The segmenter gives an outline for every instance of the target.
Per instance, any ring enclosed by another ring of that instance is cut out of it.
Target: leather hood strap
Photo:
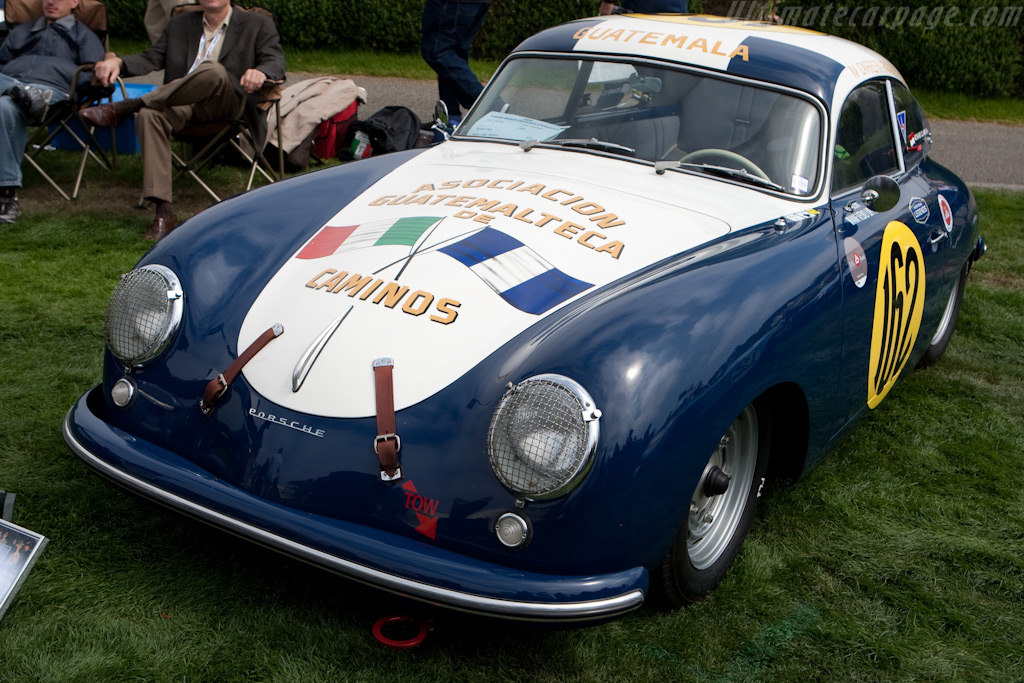
[[[222,373],[208,383],[200,403],[200,408],[204,416],[209,417],[213,412],[216,404],[225,393],[242,368],[261,350],[272,340],[281,335],[284,330],[282,324],[275,324],[261,335]]]
[[[396,432],[396,423],[394,405],[393,378],[393,361],[389,358],[378,358],[373,363],[375,388],[378,435],[374,438],[374,449],[380,461],[381,481],[396,481],[402,477],[398,456],[402,444]]]

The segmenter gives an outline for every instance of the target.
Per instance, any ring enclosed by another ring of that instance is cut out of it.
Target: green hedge
[[[494,59],[500,59],[526,38],[546,28],[575,19],[597,15],[600,0],[547,0],[543,2],[530,2],[522,0],[500,0],[492,6],[473,48],[483,57]]]
[[[883,0],[869,6],[849,0],[811,3],[801,0],[781,0],[774,5],[775,12],[789,23],[852,39],[878,51],[895,64],[914,87],[984,95],[1024,95],[1024,12],[1007,0],[966,0],[956,5],[935,6],[922,0]],[[414,53],[419,52],[421,0],[263,0],[259,3],[276,13],[284,46],[305,49],[361,49],[385,52]],[[497,59],[538,30],[577,18],[596,15],[599,0],[499,0],[492,8],[474,46],[475,55]],[[142,22],[147,0],[111,0],[108,4],[112,35],[146,39]],[[690,10],[758,16],[764,0],[690,0]],[[858,14],[852,23],[848,18],[856,8]]]
[[[420,18],[424,0],[257,0],[253,2],[243,0],[242,5],[260,4],[275,13],[284,46],[306,49],[354,48],[392,52],[418,52],[420,44]],[[501,0],[492,7],[474,48],[483,56],[499,59],[522,40],[542,29],[576,18],[596,15],[600,0],[548,0],[542,3],[519,0]],[[113,35],[146,40],[143,21],[147,0],[109,0],[108,7],[110,28]]]
[[[262,4],[277,14],[284,45],[308,49],[331,49],[337,47],[355,48],[387,52],[418,52],[420,40],[420,16],[423,0],[265,0]]]
[[[126,38],[133,38],[141,40],[148,40],[143,21],[147,5],[147,0],[107,0],[108,28],[111,35]]]
[[[844,37],[872,48],[888,58],[901,72],[912,87],[985,95],[1024,95],[1024,8],[1004,0],[964,0],[955,5],[938,5],[918,1],[884,0],[865,7],[855,2],[832,2],[827,6],[834,7],[832,16],[824,20],[822,4],[814,21],[809,21],[813,7],[795,0],[783,0],[776,11],[789,23]],[[850,13],[859,6],[860,10],[854,23],[844,17],[837,23],[834,12],[843,7]],[[869,8],[874,8],[872,15],[864,16]]]
[[[283,44],[287,47],[306,49],[332,49],[355,48],[393,52],[419,51],[421,0],[255,0],[243,0],[240,4],[245,6],[260,5],[275,13]],[[120,37],[146,39],[143,21],[147,0],[108,0],[108,14],[111,33]]]

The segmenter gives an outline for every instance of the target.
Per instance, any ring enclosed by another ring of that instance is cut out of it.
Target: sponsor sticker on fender
[[[870,217],[875,215],[875,211],[859,202],[851,202],[850,209],[846,214],[844,218],[845,222],[851,225],[857,225]]]
[[[870,352],[868,384],[868,408],[873,409],[881,402],[895,383],[908,360],[919,333],[925,296],[925,278],[923,254],[914,232],[902,222],[892,221],[886,226],[883,236],[876,292]]]
[[[943,223],[944,226],[947,232],[951,232],[953,225],[953,214],[949,203],[943,195],[939,194],[938,197],[938,202]]]
[[[868,273],[868,266],[865,253],[861,244],[853,238],[848,237],[844,239],[844,247],[848,266],[856,288],[862,288],[866,282]]]
[[[909,209],[915,221],[920,224],[926,224],[930,216],[930,211],[926,201],[924,199],[915,197],[910,200]]]

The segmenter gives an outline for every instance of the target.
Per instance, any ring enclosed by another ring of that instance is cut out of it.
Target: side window
[[[907,166],[909,167],[921,161],[928,151],[930,132],[927,119],[923,111],[908,89],[901,83],[893,82],[893,93],[901,144],[903,148]]]
[[[567,107],[567,97],[579,76],[579,63],[575,60],[547,60],[525,59],[512,62],[502,73],[503,79],[497,91],[501,101],[489,101],[491,109],[541,121],[558,122],[563,120]]]
[[[885,87],[883,81],[873,81],[858,87],[852,92],[843,105],[840,112],[834,152],[833,193],[855,186],[876,175],[893,173],[899,169]]]

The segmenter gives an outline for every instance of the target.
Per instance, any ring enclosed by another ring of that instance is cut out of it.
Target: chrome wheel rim
[[[756,412],[752,406],[747,406],[731,425],[720,441],[718,448],[712,453],[691,499],[687,525],[688,530],[687,547],[690,562],[698,570],[706,569],[715,563],[723,554],[733,538],[742,518],[757,466],[758,440],[758,425]],[[710,495],[706,492],[705,485],[710,477],[714,476],[714,468],[718,468],[730,478],[728,487],[723,494]]]
[[[959,290],[959,281],[955,283],[938,326],[937,330],[930,343],[932,345],[939,343],[942,338],[946,333],[952,321],[956,304],[957,297]]]

